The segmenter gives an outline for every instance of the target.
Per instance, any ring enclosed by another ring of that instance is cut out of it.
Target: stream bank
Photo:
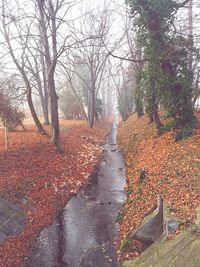
[[[119,265],[113,243],[116,238],[118,229],[116,221],[117,216],[126,200],[126,195],[124,189],[126,182],[126,175],[125,164],[122,153],[118,149],[116,137],[117,137],[117,128],[115,124],[108,138],[106,143],[103,147],[103,160],[99,165],[97,172],[92,175],[90,183],[80,191],[78,195],[71,199],[55,222],[49,227],[42,231],[35,245],[30,252],[26,261],[23,267],[54,267],[58,266],[77,267],[118,267]]]
[[[136,262],[138,263],[142,257],[144,250],[143,244],[136,239],[132,238],[135,232],[137,232],[146,217],[154,211],[157,205],[157,196],[161,196],[169,210],[171,215],[183,223],[176,231],[177,234],[189,225],[195,225],[200,198],[199,190],[200,186],[199,172],[200,152],[199,148],[200,144],[200,128],[196,129],[195,134],[188,139],[186,139],[175,143],[173,131],[166,132],[158,136],[155,125],[150,123],[147,114],[139,118],[134,114],[120,125],[118,138],[120,148],[125,155],[127,171],[127,185],[126,187],[128,199],[123,209],[120,224],[119,245],[121,249],[119,257],[121,262],[126,261],[130,261],[129,266],[151,266],[156,266],[150,258],[146,265],[132,265]],[[148,255],[152,253],[151,247],[144,254]],[[154,245],[156,251],[162,246],[157,242],[158,246]],[[160,260],[157,251],[154,259]],[[200,119],[199,111],[196,116]],[[166,242],[166,247],[171,244]],[[173,265],[178,267],[184,265]],[[162,264],[157,266],[164,266],[162,261]],[[182,257],[182,253],[178,256]],[[164,113],[162,118],[164,119]]]

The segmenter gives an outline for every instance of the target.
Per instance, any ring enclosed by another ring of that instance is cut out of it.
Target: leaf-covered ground
[[[119,131],[119,138],[120,146],[124,153],[126,158],[127,168],[127,186],[128,200],[123,209],[123,218],[120,225],[120,236],[119,241],[122,245],[127,238],[141,223],[144,217],[148,214],[155,208],[156,204],[157,195],[161,195],[179,218],[192,223],[196,217],[196,209],[200,204],[200,128],[196,128],[196,134],[186,140],[175,142],[172,132],[167,132],[158,137],[154,125],[148,123],[148,117],[144,116],[138,119],[136,115],[132,115],[126,122],[121,124]],[[119,255],[119,259],[129,259],[137,257],[141,250],[141,244],[137,242],[133,242],[130,246]],[[147,174],[146,180],[140,184],[139,181],[141,170],[145,170]],[[200,111],[196,114],[200,120]]]
[[[71,197],[79,191],[80,187],[88,182],[88,178],[101,158],[102,150],[100,146],[105,139],[106,135],[110,129],[110,122],[98,123],[93,129],[89,129],[85,123],[72,121],[64,122],[63,120],[62,125],[62,134],[61,134],[63,153],[61,154],[56,153],[54,146],[50,144],[49,137],[38,134],[33,126],[26,126],[27,129],[26,133],[20,130],[10,134],[12,144],[9,150],[5,152],[4,145],[4,133],[2,129],[0,131],[0,196],[19,204],[26,212],[27,216],[26,224],[23,233],[19,236],[14,236],[10,237],[0,245],[0,267],[17,267],[21,265],[31,246],[41,230],[52,223],[59,209],[64,206]],[[50,128],[46,127],[47,131],[50,132]]]

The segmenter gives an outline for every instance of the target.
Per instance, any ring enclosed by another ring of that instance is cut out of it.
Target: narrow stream
[[[114,125],[105,145],[104,150],[103,160],[99,165],[98,171],[91,179],[91,183],[81,190],[78,195],[71,199],[65,207],[60,217],[49,227],[42,231],[34,247],[30,253],[24,267],[114,267],[118,267],[119,263],[117,262],[115,250],[113,244],[117,234],[118,226],[116,222],[116,218],[121,209],[123,204],[126,200],[126,195],[124,189],[126,181],[126,176],[125,165],[122,153],[118,150],[116,137],[117,135],[117,127]]]

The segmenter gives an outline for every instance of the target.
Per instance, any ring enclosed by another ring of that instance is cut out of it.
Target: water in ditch
[[[126,178],[125,164],[122,153],[118,149],[116,137],[117,135],[117,127],[114,125],[112,130],[108,137],[106,144],[104,146],[103,159],[99,166],[97,171],[93,176],[90,183],[79,192],[79,194],[71,199],[64,208],[62,213],[52,225],[42,231],[35,245],[30,252],[24,267],[116,267],[120,266],[117,261],[115,249],[113,243],[117,235],[118,227],[116,220],[118,214],[122,208],[123,204],[126,200],[126,195],[124,189]]]

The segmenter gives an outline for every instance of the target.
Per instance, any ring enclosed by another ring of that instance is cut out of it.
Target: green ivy
[[[175,139],[175,141],[180,141],[186,139],[187,139],[192,136],[195,132],[195,130],[193,128],[189,127],[185,127],[176,132]]]
[[[167,124],[166,124],[161,127],[161,133],[162,133],[173,130],[176,128],[176,124],[174,120],[169,121]]]
[[[171,115],[174,121],[170,124],[161,127],[160,131],[164,131],[172,128],[183,129],[190,129],[195,125],[196,121],[192,105],[192,92],[193,74],[188,71],[187,64],[187,40],[182,37],[176,35],[172,30],[172,26],[174,22],[176,13],[180,7],[180,2],[173,0],[127,0],[127,4],[130,6],[132,15],[134,16],[134,26],[137,33],[138,40],[143,48],[144,54],[146,61],[145,67],[141,77],[143,86],[145,83],[144,95],[147,113],[151,116],[154,110],[161,106],[167,110]]]

